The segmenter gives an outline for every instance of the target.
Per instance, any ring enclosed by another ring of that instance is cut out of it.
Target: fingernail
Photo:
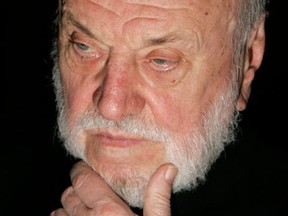
[[[177,174],[178,170],[175,166],[170,166],[166,171],[165,175],[165,179],[168,183],[172,184]]]

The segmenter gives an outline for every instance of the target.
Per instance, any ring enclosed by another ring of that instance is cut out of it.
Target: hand
[[[62,194],[61,201],[63,208],[53,211],[49,216],[82,216],[86,215],[97,216],[103,215],[116,216],[136,216],[130,208],[91,167],[82,161],[76,163],[71,171],[72,186],[68,187]],[[170,201],[172,184],[177,173],[176,167],[171,164],[165,164],[156,170],[151,178],[145,193],[145,199],[143,211],[145,216],[166,216],[171,215],[170,205]]]

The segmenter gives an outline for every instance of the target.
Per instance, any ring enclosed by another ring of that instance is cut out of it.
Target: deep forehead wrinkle
[[[137,6],[143,7],[141,6],[156,7],[166,9],[178,9],[187,8],[188,5],[189,7],[189,1],[173,0],[174,1],[170,0],[169,1],[165,0],[160,1],[158,0],[157,1],[153,0],[104,0],[89,0],[89,1],[110,11],[115,13],[116,14],[120,15],[124,13],[126,8],[124,5]]]
[[[156,7],[164,9],[186,9],[190,7],[189,1],[184,1],[184,2],[180,0],[169,0],[171,1],[163,0],[156,0],[158,1],[152,0],[132,0],[126,0],[126,2],[127,4],[143,6],[149,6]]]
[[[195,7],[202,7],[203,5],[207,6],[209,5],[213,7],[215,9],[219,7],[219,6],[223,8],[227,8],[227,6],[231,9],[229,6],[233,5],[234,1],[235,0],[199,0],[146,0],[87,0],[94,4],[96,4],[120,16],[124,14],[126,9],[125,5],[135,6],[142,7],[144,6],[151,7],[166,9],[192,9]],[[238,1],[240,0],[235,1],[238,2]]]

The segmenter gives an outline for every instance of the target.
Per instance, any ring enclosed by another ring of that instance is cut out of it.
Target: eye
[[[154,58],[149,60],[149,62],[152,64],[150,65],[153,69],[163,71],[168,71],[173,69],[178,66],[177,65],[179,60],[175,59],[171,59],[158,58]]]
[[[167,60],[163,59],[153,59],[149,61],[156,63],[154,64],[163,65],[167,63]]]
[[[138,69],[140,73],[147,82],[152,86],[165,87],[177,84],[184,76],[188,70],[188,64],[182,52],[177,49],[167,48],[159,48],[157,49],[149,50],[147,53],[143,52],[143,61],[140,61],[139,69]]]
[[[80,32],[74,31],[69,29],[62,32],[62,40],[60,44],[62,50],[63,50],[62,54],[63,64],[66,64],[70,69],[76,73],[80,73],[85,74],[99,72],[104,68],[107,60],[109,56],[109,49],[101,44],[100,42],[89,36]]]
[[[93,49],[87,45],[83,43],[78,42],[74,42],[74,46],[78,49],[83,51],[84,52],[93,52]]]
[[[75,41],[73,41],[73,47],[76,52],[77,53],[83,58],[92,59],[96,59],[100,57],[100,53],[98,49],[93,48],[93,47],[86,44],[86,43]]]
[[[69,47],[72,54],[76,54],[75,57],[79,57],[83,60],[89,60],[98,59],[100,56],[101,58],[101,50],[95,41],[94,41],[90,38],[84,35],[80,34],[76,32],[71,32],[73,33],[69,34],[68,39],[70,45]]]

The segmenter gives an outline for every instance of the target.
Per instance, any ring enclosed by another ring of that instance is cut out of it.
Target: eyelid
[[[177,52],[173,51],[169,49],[158,49],[150,51],[146,57],[147,60],[146,65],[149,65],[147,64],[148,62],[151,68],[152,69],[160,71],[168,71],[172,70],[178,66],[181,60],[181,55]],[[164,61],[163,64],[157,64],[156,60],[162,60]]]
[[[100,56],[100,52],[95,49],[92,47],[86,44],[81,42],[75,42],[77,41],[73,42],[73,47],[76,52],[80,55],[84,57],[91,58],[99,58]],[[89,50],[85,50],[80,48],[80,46],[81,44],[88,47]]]
[[[92,52],[93,51],[92,47],[86,44],[86,43],[74,41],[73,44],[81,50],[82,50],[84,51],[82,52]],[[84,47],[83,49],[80,47],[82,46],[85,47],[83,46],[87,47],[87,50],[84,50]],[[88,50],[89,48],[90,50],[91,51]]]
[[[141,76],[150,86],[157,87],[165,88],[170,86],[174,86],[184,77],[188,70],[188,66],[190,65],[185,57],[185,55],[181,50],[168,47],[169,48],[162,48],[164,47],[158,48],[150,48],[142,51],[141,55],[140,60],[141,58],[140,64],[138,67],[139,72]]]
[[[83,40],[78,34],[74,32],[70,35],[70,42],[72,45],[72,46],[76,53],[80,55],[81,57],[89,59],[95,59],[99,58],[102,54],[103,53],[100,48],[96,45],[95,46],[95,42],[93,42],[89,43],[89,40],[84,37],[83,36]],[[88,50],[82,49],[81,49],[80,45],[86,46]],[[86,42],[87,40],[88,42]]]
[[[148,60],[151,64],[151,68],[152,67],[157,70],[164,71],[168,71],[172,70],[177,67],[178,63],[179,63],[179,59],[175,60],[177,59],[169,59],[160,57],[158,58],[152,58]],[[166,62],[162,64],[157,64],[155,60],[162,60]]]

